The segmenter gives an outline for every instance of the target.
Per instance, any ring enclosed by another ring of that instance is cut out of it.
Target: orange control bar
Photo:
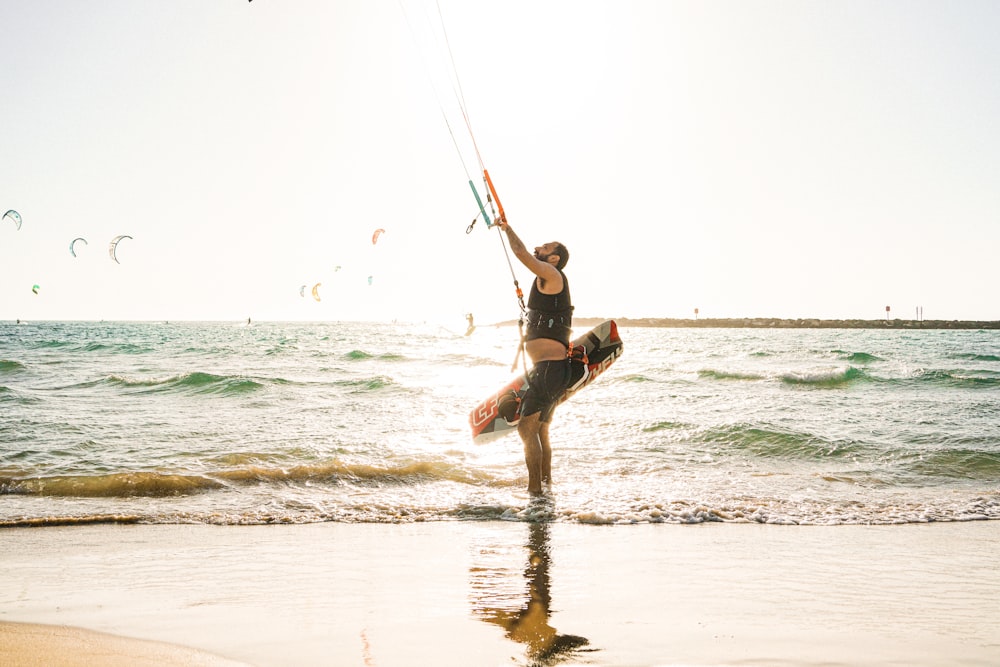
[[[488,170],[484,169],[484,177],[493,199],[496,203],[499,213],[498,217],[501,221],[506,222],[505,213],[494,186],[488,173]]]

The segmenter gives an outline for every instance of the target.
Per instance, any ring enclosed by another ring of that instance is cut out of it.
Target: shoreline
[[[172,525],[104,525],[4,529],[0,572],[0,664],[32,664],[40,643],[52,658],[43,664],[142,664],[142,650],[190,650],[191,664],[379,666],[429,664],[741,665],[975,667],[995,664],[1000,654],[1000,630],[994,620],[1000,608],[1000,571],[995,566],[995,546],[1000,540],[1000,521],[872,526],[775,526],[747,524],[587,526],[579,524],[459,521],[405,524],[322,524],[251,526]],[[58,641],[64,633],[78,632],[76,644]],[[33,644],[17,631],[42,633]]]
[[[619,327],[698,328],[807,329],[868,329],[905,330],[1000,330],[1000,321],[956,320],[921,320],[899,319],[882,320],[840,319],[819,319],[811,318],[789,319],[760,317],[754,318],[711,318],[693,319],[671,318],[604,318],[581,317],[573,319],[576,327],[593,327],[608,319],[614,319]],[[516,319],[500,323],[504,325],[517,325]]]
[[[1000,320],[933,320],[895,319],[836,319],[753,317],[729,318],[660,318],[654,317],[634,318],[609,316],[611,317],[574,317],[574,324],[578,327],[592,327],[613,318],[620,327],[676,328],[735,328],[830,329],[949,330],[1000,330]],[[120,320],[53,320],[18,320],[16,325],[39,324],[48,324],[68,322],[84,324],[109,324],[127,322],[143,324],[157,323],[170,324],[246,324],[235,320]],[[354,320],[335,321],[317,320],[258,320],[257,324],[315,324],[350,323]],[[506,320],[478,325],[484,327],[517,326],[518,320]],[[0,325],[15,325],[15,320],[0,320]],[[391,324],[387,321],[362,321],[358,323],[374,323]]]

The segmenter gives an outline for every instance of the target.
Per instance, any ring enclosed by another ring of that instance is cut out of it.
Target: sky
[[[508,256],[498,230],[470,224],[478,210],[467,181],[484,193],[475,147],[491,176],[512,227],[529,248],[558,239],[571,250],[567,272],[578,317],[718,317],[851,318],[914,317],[919,306],[925,319],[1000,320],[996,265],[1000,222],[1000,2],[865,1],[471,0],[102,0],[3,0],[0,4],[0,211],[17,210],[24,221],[19,231],[9,218],[0,224],[0,320],[433,320],[461,332],[471,311],[479,324],[518,318],[513,279],[527,291],[532,275]],[[116,263],[108,255],[109,240],[127,233]],[[73,258],[68,246],[76,236],[88,239]]]

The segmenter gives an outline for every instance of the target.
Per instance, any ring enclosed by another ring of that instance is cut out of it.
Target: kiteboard
[[[624,349],[614,320],[607,320],[571,342],[575,352],[571,365],[571,379],[568,387],[557,403],[561,403],[592,382],[615,362]],[[528,387],[526,374],[522,373],[477,405],[468,415],[474,443],[485,444],[507,434],[517,427],[520,417],[517,410]]]

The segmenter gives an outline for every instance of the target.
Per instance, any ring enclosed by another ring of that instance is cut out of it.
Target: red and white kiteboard
[[[559,400],[560,404],[601,375],[622,354],[623,346],[614,320],[607,320],[571,342],[575,350],[581,348],[586,356],[580,360],[576,354],[571,364],[571,383]],[[518,411],[520,400],[528,388],[526,376],[523,372],[480,403],[470,412],[469,421],[474,442],[478,444],[488,443],[514,430],[520,418]]]

